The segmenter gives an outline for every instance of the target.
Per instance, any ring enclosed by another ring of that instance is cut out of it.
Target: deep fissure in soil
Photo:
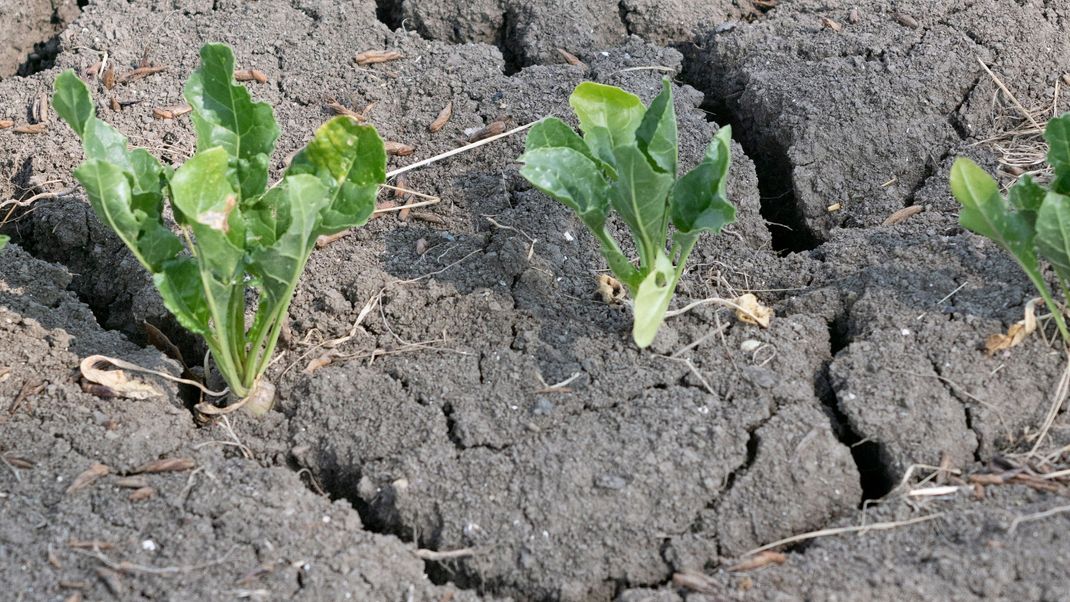
[[[779,253],[804,252],[816,248],[820,243],[807,224],[795,194],[792,176],[792,166],[787,154],[787,150],[779,140],[756,135],[738,115],[732,111],[727,103],[714,100],[707,96],[701,108],[705,113],[708,120],[721,126],[728,125],[732,127],[732,138],[740,144],[748,157],[754,162],[760,196],[760,213],[771,235],[773,250]]]
[[[835,390],[832,385],[829,371],[830,359],[821,369],[815,389],[832,423],[833,431],[839,441],[849,449],[860,476],[860,483],[863,493],[861,503],[882,498],[894,488],[895,482],[884,458],[880,443],[863,438],[851,426],[847,417],[839,406]],[[846,314],[842,314],[829,324],[830,353],[833,358],[850,343]]]

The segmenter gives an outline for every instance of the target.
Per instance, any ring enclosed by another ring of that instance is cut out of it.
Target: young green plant
[[[386,153],[376,130],[345,116],[333,118],[318,129],[309,144],[295,156],[280,182],[268,188],[268,167],[279,133],[270,105],[252,101],[248,91],[234,81],[234,60],[230,47],[210,43],[201,49],[201,66],[188,79],[183,94],[190,105],[197,142],[195,155],[174,171],[142,149],[128,149],[126,137],[96,117],[89,90],[73,71],[63,72],[56,80],[53,106],[81,138],[87,159],[75,172],[97,216],[115,231],[139,262],[150,272],[166,306],[183,327],[202,337],[230,391],[256,413],[269,409],[274,389],[263,377],[279,338],[294,291],[317,237],[364,224],[373,212],[379,185],[385,182]],[[173,233],[164,220],[164,199],[169,200],[179,234]],[[246,321],[248,303],[256,304],[250,323]]]
[[[689,255],[701,232],[716,233],[735,220],[735,209],[726,198],[727,175],[730,167],[730,127],[719,129],[699,166],[677,179],[678,146],[676,118],[670,83],[665,79],[661,93],[646,108],[638,97],[616,87],[586,81],[578,86],[569,99],[584,134],[582,138],[560,119],[551,117],[536,124],[528,134],[520,172],[536,188],[572,209],[600,243],[601,251],[614,275],[629,290],[634,314],[633,337],[640,349],[650,345],[665,315]],[[624,254],[608,228],[607,219],[614,211],[628,227],[639,256],[638,268]],[[670,222],[674,230],[668,247]]]
[[[1070,112],[1050,121],[1044,131],[1049,147],[1047,159],[1054,176],[1047,187],[1037,183],[1028,175],[1022,176],[1010,189],[1005,199],[995,180],[971,160],[964,158],[956,159],[951,172],[950,183],[953,194],[963,207],[959,221],[962,226],[993,241],[1013,257],[1034,285],[1045,302],[1066,345],[1070,345],[1070,334],[1064,316],[1064,307],[1057,302],[1043,275],[1040,258],[1045,259],[1053,268],[1065,300],[1070,298],[1067,287],[1070,282]]]

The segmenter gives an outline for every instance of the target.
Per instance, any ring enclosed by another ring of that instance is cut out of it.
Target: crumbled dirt
[[[15,0],[2,0],[0,4],[0,13],[3,17],[4,25],[0,33],[0,79],[14,75],[25,76],[50,66],[58,48],[58,41],[53,37],[79,14],[80,1],[74,0],[25,1]]]
[[[683,167],[695,165],[719,123],[733,124],[736,143],[729,192],[740,219],[721,236],[701,239],[675,305],[752,291],[777,314],[768,330],[743,324],[721,305],[705,304],[667,322],[649,352],[633,348],[628,311],[596,299],[594,278],[606,268],[593,239],[570,212],[531,189],[516,171],[521,135],[407,174],[408,186],[443,199],[406,222],[391,214],[313,254],[291,309],[292,340],[269,373],[280,393],[276,413],[197,428],[176,389],[150,402],[101,399],[81,390],[76,371],[80,357],[101,352],[176,374],[174,362],[140,346],[142,321],[159,325],[193,358],[204,351],[167,316],[147,276],[91,211],[79,190],[23,208],[1,227],[14,241],[0,256],[0,452],[13,459],[0,473],[0,531],[0,580],[32,599],[63,599],[62,582],[85,581],[84,598],[490,600],[842,599],[846,591],[874,599],[1056,599],[1068,587],[1062,514],[1009,528],[1014,518],[1060,506],[1061,495],[1008,486],[958,492],[950,499],[906,501],[900,480],[944,461],[966,473],[989,469],[1031,441],[1065,361],[1038,337],[992,358],[980,351],[983,339],[1021,318],[1030,284],[995,246],[959,229],[946,181],[951,158],[966,153],[992,167],[992,156],[974,142],[991,134],[995,89],[973,57],[988,61],[1031,107],[1052,96],[1057,67],[1047,49],[1066,54],[1065,9],[1028,2],[1012,20],[991,0],[950,8],[939,2],[767,3],[527,2],[178,2],[162,13],[154,2],[93,1],[57,38],[56,69],[0,82],[0,111],[20,121],[62,68],[88,68],[104,49],[120,72],[147,60],[167,70],[109,91],[93,81],[100,116],[170,163],[183,162],[195,145],[189,119],[154,120],[152,108],[182,104],[181,87],[206,40],[233,44],[239,66],[267,72],[268,84],[250,84],[255,97],[271,101],[283,132],[272,166],[274,175],[327,117],[331,100],[367,115],[385,138],[415,146],[414,155],[390,159],[394,168],[458,147],[470,132],[499,120],[516,127],[552,113],[571,120],[566,97],[585,79],[623,86],[650,101],[664,76],[674,77]],[[55,118],[41,135],[0,134],[0,200],[65,189],[83,155],[72,132]],[[945,513],[932,523],[791,545],[785,565],[737,575],[724,569],[756,546],[816,529],[860,524],[862,502],[891,494],[863,517],[867,524]],[[195,469],[145,476],[152,498],[132,502],[118,479],[151,460],[192,457]],[[112,471],[78,492],[65,489],[95,461]],[[402,60],[356,66],[356,52],[397,49]],[[912,203],[926,209],[896,226],[879,225],[894,211]],[[371,308],[348,342],[331,351],[319,343],[348,333],[365,306]],[[687,592],[674,573],[701,575],[706,592]],[[448,102],[454,115],[438,133],[427,128]],[[580,55],[584,65],[565,65],[559,47]],[[457,554],[424,562],[417,549]],[[1061,417],[1050,446],[1067,443]],[[111,545],[71,550],[71,539]]]

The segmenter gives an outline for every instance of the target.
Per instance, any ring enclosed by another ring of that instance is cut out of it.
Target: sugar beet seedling
[[[726,198],[727,175],[730,167],[730,127],[719,129],[700,164],[682,177],[676,178],[678,152],[677,127],[670,83],[665,79],[661,93],[646,108],[637,96],[615,87],[589,82],[581,83],[570,96],[570,104],[578,117],[582,138],[560,119],[550,117],[536,124],[528,134],[520,172],[533,186],[572,209],[600,242],[601,251],[614,275],[624,284],[631,297],[634,315],[633,338],[640,349],[650,346],[665,315],[689,255],[702,231],[716,233],[735,220],[735,209]],[[638,269],[630,262],[606,227],[610,210],[618,214],[629,229],[639,255]],[[670,221],[674,229],[671,250],[667,252]]]
[[[233,52],[225,45],[209,44],[200,49],[201,64],[183,88],[197,135],[196,155],[173,171],[143,149],[128,150],[126,137],[97,118],[89,90],[72,70],[57,77],[53,102],[56,111],[81,137],[87,160],[75,171],[98,217],[113,229],[143,266],[150,271],[165,305],[184,327],[204,338],[218,369],[233,394],[255,413],[267,412],[273,400],[274,387],[263,378],[277,342],[299,278],[319,236],[334,234],[365,223],[372,215],[379,186],[385,182],[386,153],[377,131],[343,115],[332,119],[319,128],[307,146],[295,156],[280,182],[268,188],[268,167],[279,133],[270,105],[252,101],[247,90],[235,82]],[[174,234],[163,221],[165,198],[169,201],[181,235]],[[247,300],[257,303],[251,325],[246,320]]]
[[[963,206],[959,220],[962,226],[993,241],[1013,257],[1034,285],[1045,302],[1065,344],[1070,346],[1070,334],[1064,317],[1065,307],[1057,302],[1043,275],[1039,258],[1045,258],[1055,271],[1065,301],[1070,299],[1070,187],[1070,112],[1048,122],[1044,135],[1049,147],[1047,162],[1052,167],[1053,177],[1047,188],[1038,184],[1029,175],[1021,176],[1010,189],[1006,198],[1000,192],[997,182],[973,161],[958,157],[951,170],[950,183],[953,194]]]

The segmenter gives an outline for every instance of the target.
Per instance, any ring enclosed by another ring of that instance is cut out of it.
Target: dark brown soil
[[[951,159],[963,153],[995,165],[980,141],[994,133],[994,87],[974,57],[985,59],[1031,107],[1050,101],[1068,51],[1069,7],[1039,2],[1009,10],[993,0],[952,8],[941,2],[782,2],[770,11],[750,2],[332,2],[328,0],[152,3],[105,0],[91,3],[57,38],[56,68],[0,82],[0,114],[24,123],[29,106],[63,68],[85,69],[105,50],[120,70],[150,59],[165,72],[96,95],[102,117],[169,162],[182,162],[194,148],[189,119],[154,120],[152,108],[181,104],[181,87],[206,40],[231,43],[241,68],[261,68],[271,79],[252,92],[273,104],[282,130],[275,172],[327,116],[329,98],[368,114],[383,136],[417,147],[395,167],[458,147],[468,132],[499,119],[518,126],[552,113],[567,118],[570,90],[587,79],[625,87],[649,101],[664,75],[675,76],[683,164],[694,165],[719,123],[732,123],[736,140],[729,196],[739,209],[739,223],[698,246],[676,303],[752,291],[777,314],[767,331],[736,321],[729,311],[708,304],[669,320],[648,352],[633,348],[627,312],[596,300],[593,277],[605,266],[595,243],[570,212],[534,191],[516,173],[519,136],[410,173],[408,186],[442,197],[431,221],[385,217],[313,254],[291,310],[292,339],[269,374],[279,387],[277,412],[198,428],[175,390],[149,402],[102,399],[81,390],[75,375],[80,358],[99,352],[174,372],[174,363],[143,347],[142,321],[162,327],[193,358],[204,351],[167,316],[146,274],[90,210],[80,191],[36,202],[2,227],[14,242],[0,253],[0,467],[0,581],[27,600],[65,599],[80,585],[85,599],[534,600],[1056,600],[1070,588],[1065,513],[1011,526],[1017,518],[1062,506],[1064,493],[998,485],[920,502],[904,494],[941,459],[967,473],[999,468],[1041,424],[1065,360],[1038,336],[994,358],[979,351],[983,339],[1021,318],[1030,285],[998,248],[960,229],[946,182]],[[54,119],[41,135],[0,134],[0,200],[70,187],[82,153],[72,131]],[[750,549],[821,528],[922,518],[941,512],[930,522],[790,545],[785,564],[744,574],[725,570]],[[145,477],[154,497],[132,502],[119,477],[160,458],[191,458],[195,468]],[[328,352],[319,343],[346,334],[365,306],[373,308],[327,366],[305,373],[308,363]],[[399,49],[404,59],[364,68],[351,61],[357,51]],[[81,491],[65,491],[95,461],[112,471]],[[897,226],[879,224],[906,204],[926,209]],[[454,118],[434,135],[426,128],[448,101]],[[1049,448],[1066,443],[1065,421],[1058,419]],[[566,65],[557,47],[579,55],[584,65]],[[463,553],[425,562],[428,551]],[[573,377],[566,392],[546,387]]]

